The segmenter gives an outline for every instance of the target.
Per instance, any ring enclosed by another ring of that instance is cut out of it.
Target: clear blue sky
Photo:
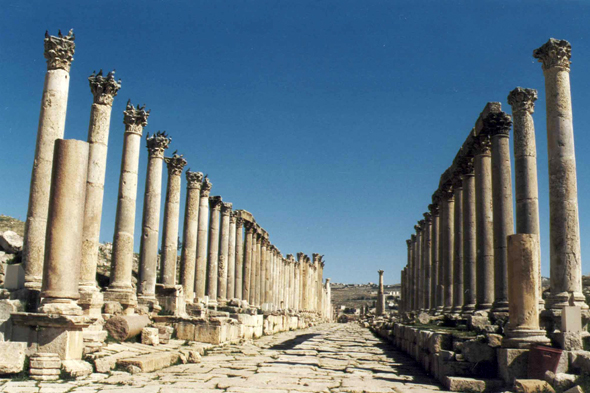
[[[114,70],[123,83],[113,106],[101,241],[112,241],[123,136],[122,112],[128,98],[152,110],[146,131],[166,130],[173,138],[169,153],[176,149],[187,158],[190,168],[208,174],[213,184],[212,195],[220,195],[236,208],[250,210],[283,253],[325,253],[325,276],[336,282],[377,282],[377,269],[385,269],[385,283],[396,283],[406,260],[406,240],[425,211],[442,172],[447,168],[487,101],[500,101],[509,113],[506,97],[516,85],[540,90],[535,117],[537,134],[542,235],[543,274],[548,276],[548,197],[544,86],[541,65],[532,58],[532,51],[552,37],[569,40],[573,47],[571,76],[578,169],[583,262],[590,256],[584,243],[590,234],[590,154],[590,110],[590,2],[487,1],[258,1],[115,2],[43,1],[2,1],[0,45],[0,129],[3,137],[0,146],[0,212],[25,220],[45,67],[43,40],[45,29],[54,34],[74,28],[76,40],[65,135],[69,138],[86,140],[92,96],[86,79],[95,69]],[[139,239],[147,150],[142,148],[138,189],[136,239]]]

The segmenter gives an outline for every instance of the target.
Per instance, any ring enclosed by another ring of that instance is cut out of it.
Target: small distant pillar
[[[167,165],[168,173],[168,177],[166,197],[164,213],[164,219],[162,239],[162,265],[161,270],[163,288],[173,288],[176,284],[176,272],[178,256],[178,242],[181,181],[182,172],[187,163],[183,156],[174,153],[172,157],[167,157],[164,159]]]
[[[198,221],[197,244],[196,274],[195,281],[195,296],[198,301],[203,301],[206,295],[207,275],[207,250],[209,210],[209,195],[212,188],[212,184],[207,177],[205,177],[202,184],[200,193],[199,216]]]
[[[249,221],[244,221],[245,233],[244,261],[243,285],[242,298],[250,303],[251,299],[250,300],[251,289],[250,289],[252,270],[252,254],[255,226],[253,222]]]
[[[186,173],[187,187],[187,192],[183,230],[183,236],[180,266],[180,282],[183,287],[184,294],[187,301],[192,302],[195,296],[195,284],[197,248],[198,222],[200,199],[200,195],[203,177],[203,173],[199,172],[191,172],[189,169]]]
[[[476,216],[475,193],[475,181],[473,165],[473,157],[466,157],[462,163],[462,174],[463,194],[462,198],[463,212],[463,264],[464,268],[463,275],[463,281],[464,295],[462,312],[465,314],[473,314],[476,307],[476,262],[477,258],[476,239]]]
[[[439,205],[433,201],[433,204],[428,205],[431,215],[431,261],[430,290],[430,313],[435,314],[437,303],[437,289],[439,265],[439,250],[440,228],[440,222]],[[406,271],[405,281],[405,285],[407,288],[408,282],[407,272]],[[404,305],[406,305],[407,298],[404,301]],[[405,294],[405,290],[402,295],[403,297]]]
[[[455,314],[460,314],[463,308],[464,300],[463,273],[464,275],[463,244],[463,188],[462,179],[460,173],[455,173],[452,181],[455,204],[454,205],[454,236],[453,243],[454,247],[453,256],[453,305],[452,312]]]
[[[230,214],[229,228],[228,251],[227,281],[227,299],[231,299],[235,298],[235,285],[236,263],[236,217],[234,213]]]
[[[443,214],[442,215],[443,219],[441,223],[443,250],[441,257],[441,263],[443,264],[444,302],[444,314],[452,312],[453,306],[453,271],[454,249],[454,217],[455,203],[453,189],[451,184],[444,184],[441,189],[441,194]]]
[[[51,181],[52,183],[49,200],[48,223],[43,276],[43,284],[41,294],[42,304],[38,311],[49,314],[76,315],[82,314],[82,309],[75,303],[79,298],[79,281],[83,228],[83,224],[89,149],[88,143],[80,141],[58,139],[55,143]]]
[[[425,312],[429,311],[431,307],[430,301],[431,297],[430,291],[431,287],[431,272],[432,230],[432,219],[431,214],[427,212],[428,213],[424,213],[423,248],[423,302],[422,307]]]
[[[235,248],[236,259],[235,264],[235,293],[234,297],[243,300],[243,288],[244,266],[244,237],[243,232],[244,220],[240,217],[236,217]]]
[[[220,213],[222,202],[221,196],[213,196],[209,198],[210,210],[209,237],[209,242],[207,287],[207,295],[212,305],[216,305],[218,294],[218,265],[219,257]]]
[[[380,316],[383,315],[385,307],[384,289],[383,286],[383,275],[384,271],[382,270],[378,270],[379,278],[379,285],[377,297],[376,315]]]
[[[223,201],[221,209],[221,223],[220,244],[220,248],[218,268],[218,296],[217,298],[218,304],[222,306],[226,304],[228,299],[227,293],[228,273],[229,246],[230,230],[230,217],[232,213],[232,203],[224,202]]]

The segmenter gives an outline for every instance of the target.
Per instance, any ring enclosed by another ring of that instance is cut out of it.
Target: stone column
[[[379,284],[377,298],[376,313],[377,317],[383,315],[385,306],[384,290],[383,285],[383,275],[384,271],[382,270],[378,270],[379,278]]]
[[[497,313],[508,313],[507,259],[507,236],[513,235],[514,229],[512,187],[509,137],[512,118],[503,112],[490,114],[486,119],[485,125],[486,131],[490,133],[492,146],[492,174],[493,208],[494,252],[494,303],[491,311]]]
[[[80,269],[80,281],[79,286],[82,297],[79,303],[83,303],[89,306],[92,301],[92,296],[102,297],[102,295],[96,295],[99,291],[96,280],[101,222],[103,202],[108,140],[113,100],[121,86],[120,81],[115,81],[114,72],[109,72],[105,78],[101,71],[97,74],[92,74],[89,78],[90,89],[94,98],[91,110],[88,134],[89,152],[88,178],[86,184],[86,195],[82,250],[82,259]],[[102,299],[94,299],[99,301],[96,306],[101,307]]]
[[[428,312],[431,308],[431,302],[430,304],[431,296],[430,290],[431,288],[431,261],[432,239],[431,240],[432,232],[432,218],[430,213],[424,213],[425,221],[424,219],[425,224],[423,234],[424,232],[423,263],[423,304],[422,306],[425,312]]]
[[[542,63],[545,80],[549,168],[550,188],[549,198],[550,210],[550,255],[551,277],[551,295],[547,305],[550,309],[558,310],[568,305],[575,305],[587,310],[582,288],[582,275],[580,243],[576,170],[569,71],[570,71],[571,45],[568,41],[552,39],[532,53]]]
[[[266,279],[267,269],[266,250],[269,245],[269,240],[263,237],[261,240],[260,261],[260,276],[259,283],[260,289],[258,295],[258,303],[262,308],[262,305],[266,303],[266,297],[265,299],[266,291]]]
[[[295,274],[296,270],[296,263],[295,259],[293,255],[290,255],[290,259],[291,263],[290,268],[290,275],[291,287],[290,291],[291,305],[292,310],[295,311],[296,309],[296,298],[295,293],[296,295],[296,278]]]
[[[538,234],[516,234],[508,236],[507,246],[509,259],[508,264],[508,276],[510,293],[509,314],[509,322],[506,331],[506,336],[502,341],[502,346],[510,348],[527,348],[534,344],[549,344],[550,340],[545,335],[545,331],[541,330],[539,326],[538,297],[538,271]]]
[[[166,195],[162,241],[162,265],[161,269],[162,277],[162,283],[165,288],[173,288],[176,284],[176,271],[178,256],[179,207],[180,203],[181,181],[182,172],[187,163],[183,156],[174,153],[172,157],[165,158],[168,171],[167,191]]]
[[[54,148],[54,144],[57,139],[63,138],[65,125],[70,76],[69,73],[75,47],[73,33],[70,29],[69,35],[63,36],[60,31],[57,37],[45,34],[44,47],[44,55],[47,61],[47,71],[45,78],[37,135],[35,155],[32,172],[27,216],[25,227],[22,256],[25,272],[25,287],[37,291],[41,290],[46,232]]]
[[[141,136],[144,128],[147,124],[149,113],[144,107],[135,107],[128,101],[124,116],[125,131],[116,216],[111,267],[110,283],[105,296],[105,300],[120,302],[131,313],[137,301],[131,281],[133,264],[135,215],[136,209],[137,183]]]
[[[293,293],[294,299],[294,310],[297,312],[301,311],[300,310],[299,298],[300,278],[300,265],[298,261],[294,261],[293,269],[294,277],[294,289]]]
[[[454,241],[454,214],[455,206],[454,195],[452,185],[447,183],[443,185],[441,191],[442,207],[443,211],[441,223],[443,251],[441,254],[441,262],[443,266],[444,300],[444,313],[448,313],[452,312],[453,306],[453,281]]]
[[[236,261],[236,220],[237,218],[233,212],[230,216],[229,227],[228,254],[227,279],[227,299],[231,299],[235,298],[235,283]]]
[[[256,240],[256,255],[255,259],[256,263],[255,273],[255,303],[257,307],[261,307],[261,301],[262,281],[261,279],[263,274],[262,269],[262,245],[264,238],[263,231],[262,233],[262,228],[258,227],[259,235]]]
[[[258,306],[256,300],[257,292],[259,289],[257,286],[258,282],[259,268],[258,260],[259,256],[259,251],[261,239],[260,227],[255,224],[255,233],[253,233],[252,244],[252,258],[250,278],[250,292],[249,303],[253,306]]]
[[[443,226],[446,221],[445,215],[445,209],[443,209],[443,203],[441,190],[439,188],[433,196],[433,201],[439,205],[440,213],[439,221],[438,246],[439,261],[438,268],[437,295],[437,301],[435,315],[442,315],[444,308],[444,273],[445,267],[443,262],[444,248],[445,243],[444,240],[444,231]]]
[[[158,249],[161,203],[162,175],[162,167],[165,149],[167,149],[171,140],[165,133],[159,132],[150,137],[149,132],[146,139],[148,152],[148,163],[144,199],[142,225],[142,235],[140,239],[139,271],[138,290],[138,300],[141,302],[155,304],[156,300],[155,291],[158,261]]]
[[[308,311],[307,306],[307,299],[308,277],[308,267],[307,258],[302,252],[297,254],[299,259],[299,254],[301,254],[301,273],[300,271],[302,285],[301,290],[301,311]],[[280,296],[278,305],[280,306]]]
[[[220,213],[222,202],[222,198],[219,196],[213,196],[209,198],[210,210],[209,237],[208,265],[207,269],[208,273],[207,280],[207,294],[211,303],[216,305],[216,303],[218,296],[218,272],[220,232]]]
[[[244,258],[243,286],[243,295],[242,299],[248,301],[251,306],[250,300],[250,296],[251,292],[250,287],[250,282],[252,266],[252,250],[254,241],[254,231],[255,227],[253,222],[245,221],[244,225],[246,229],[245,237]]]
[[[405,291],[403,295],[405,298],[406,309],[404,311],[408,312],[411,311],[411,276],[408,276],[406,283]],[[413,256],[413,249],[412,245],[413,243],[411,239],[406,239],[407,249],[407,273],[411,275]]]
[[[192,302],[195,296],[196,255],[198,230],[198,224],[200,197],[203,173],[199,172],[191,172],[189,168],[186,173],[187,187],[187,195],[185,207],[185,213],[183,229],[183,238],[180,265],[180,279],[186,301]]]
[[[439,264],[439,238],[440,234],[439,225],[439,208],[438,203],[429,204],[429,208],[431,215],[431,275],[430,279],[431,283],[430,292],[431,299],[430,300],[430,313],[435,313],[437,302],[437,288]],[[406,278],[406,287],[407,285],[407,275]]]
[[[476,244],[477,250],[476,273],[477,280],[476,284],[477,310],[486,311],[490,311],[494,300],[494,279],[493,246],[493,222],[491,168],[491,141],[488,135],[475,136],[475,150],[474,163],[476,200]]]
[[[414,273],[415,277],[414,294],[414,309],[417,313],[421,310],[420,295],[421,287],[420,278],[422,274],[421,267],[421,248],[422,228],[419,222],[415,227],[416,232],[416,236],[414,246]]]
[[[270,304],[272,303],[272,299],[271,295],[272,293],[271,264],[270,253],[271,245],[269,242],[264,252],[265,256],[265,284],[264,303]]]
[[[533,89],[528,89],[517,87],[508,95],[508,102],[512,108],[514,139],[515,194],[516,204],[516,233],[540,234],[538,195],[536,149],[536,143],[534,123],[532,115],[534,111],[534,104],[537,99],[537,91]],[[539,258],[539,274],[541,274],[541,267],[540,236],[538,242],[539,248],[538,252]],[[540,275],[539,280],[539,293],[542,294],[542,280]],[[541,295],[539,295],[539,303],[543,308],[544,302]]]
[[[463,256],[464,276],[463,283],[464,291],[463,314],[471,314],[475,311],[476,305],[476,262],[477,258],[476,239],[476,215],[475,192],[475,177],[473,171],[473,157],[466,157],[462,164],[462,175],[463,193],[462,197],[463,213]]]
[[[236,217],[235,232],[235,282],[234,297],[242,300],[243,287],[244,267],[244,247],[243,232],[244,220],[240,217]]]
[[[412,234],[410,238],[410,259],[411,257],[409,269],[410,281],[408,288],[409,292],[409,306],[411,312],[415,311],[415,305],[416,307],[414,292],[415,294],[415,278],[416,280],[415,271],[415,251],[416,235]]]
[[[209,197],[212,186],[212,184],[207,177],[205,177],[201,186],[198,221],[197,244],[196,272],[195,283],[195,298],[202,301],[206,295],[207,273],[207,251],[209,207]]]
[[[45,250],[45,260],[43,273],[42,300],[41,312],[52,314],[61,314],[78,315],[82,313],[81,309],[75,302],[79,297],[79,279],[82,243],[84,210],[88,162],[89,145],[83,141],[58,139],[55,143],[49,203],[47,236]]]
[[[230,221],[230,217],[232,213],[232,204],[224,202],[221,209],[221,224],[220,245],[220,249],[218,269],[218,296],[217,300],[221,306],[227,303],[228,262],[229,256]]]
[[[464,294],[463,279],[464,271],[463,248],[463,187],[460,173],[455,172],[452,182],[455,202],[454,207],[454,238],[453,243],[454,247],[453,254],[453,307],[452,312],[455,314],[461,314],[464,303]]]

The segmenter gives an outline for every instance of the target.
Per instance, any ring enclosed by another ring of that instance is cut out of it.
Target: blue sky
[[[168,154],[176,149],[187,157],[189,168],[207,173],[213,184],[212,195],[219,195],[239,208],[251,211],[283,254],[302,252],[326,254],[325,275],[335,282],[377,282],[377,269],[385,269],[385,283],[399,282],[399,272],[406,263],[406,240],[425,211],[442,173],[449,165],[487,101],[500,101],[510,114],[505,98],[515,86],[539,89],[535,118],[537,135],[542,236],[543,275],[548,276],[548,197],[544,83],[541,67],[531,52],[552,37],[571,41],[573,49],[571,74],[578,173],[583,262],[589,250],[584,244],[590,233],[590,155],[585,154],[590,145],[590,72],[590,2],[482,1],[258,1],[114,2],[2,2],[0,46],[0,127],[4,141],[0,145],[0,212],[25,220],[40,104],[46,67],[43,55],[43,37],[46,29],[52,34],[74,28],[76,39],[65,134],[67,138],[86,140],[92,96],[86,79],[95,69],[115,70],[123,85],[113,105],[101,241],[112,241],[123,136],[122,112],[128,98],[152,110],[146,132],[166,130],[173,138]],[[143,149],[140,163],[136,235],[138,249],[147,152]],[[584,261],[584,273],[590,273],[589,265]]]

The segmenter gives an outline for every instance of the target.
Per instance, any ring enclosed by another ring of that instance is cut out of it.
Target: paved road
[[[10,381],[1,386],[1,392],[38,392],[42,393],[81,392],[122,392],[149,393],[186,392],[269,393],[273,392],[282,393],[314,392],[387,393],[399,392],[420,393],[440,391],[440,385],[426,375],[416,363],[404,354],[395,350],[375,337],[371,332],[355,324],[327,324],[300,331],[283,333],[264,337],[251,343],[218,348],[202,358],[201,363],[174,366],[152,373],[130,375],[124,372],[115,372],[110,376],[94,374],[85,380],[55,383],[26,381]]]

